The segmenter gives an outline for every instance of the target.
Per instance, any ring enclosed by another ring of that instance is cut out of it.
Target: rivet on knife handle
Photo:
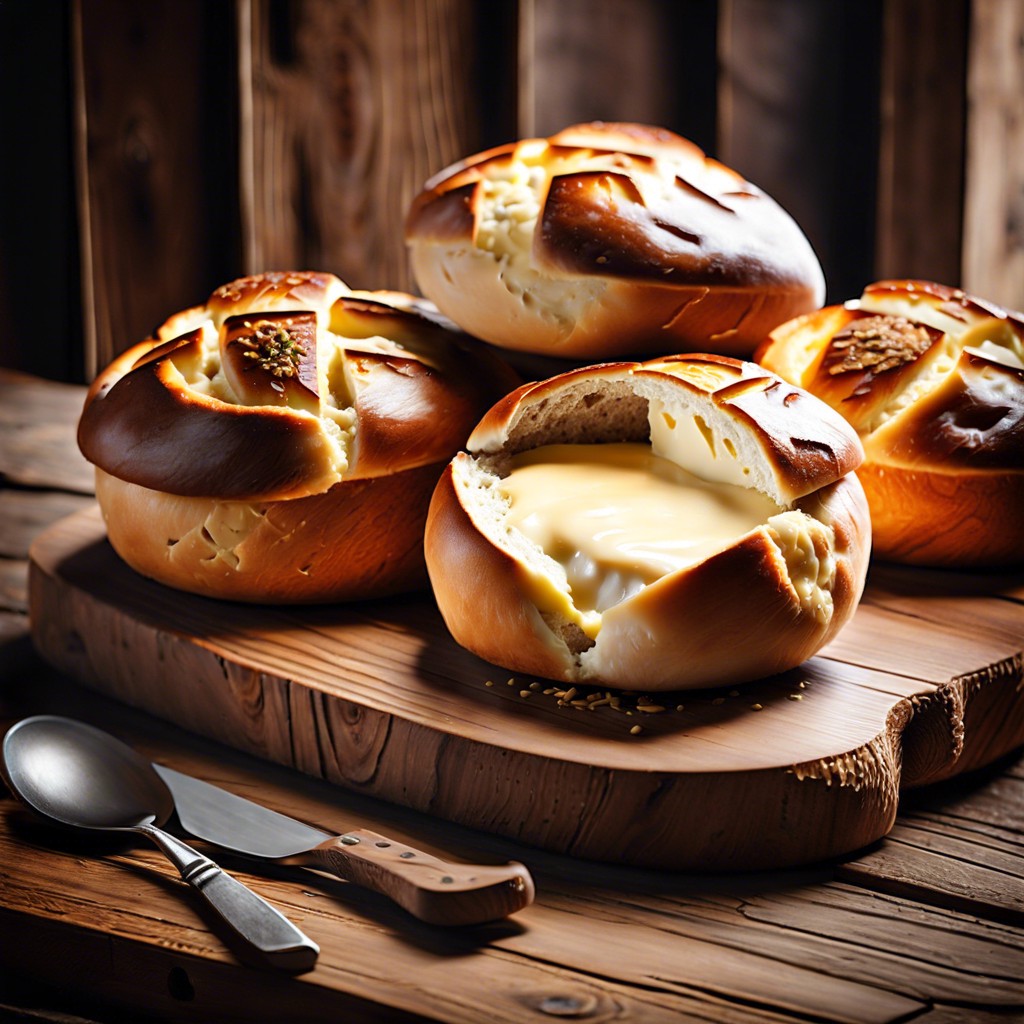
[[[311,850],[307,856],[341,877],[386,895],[419,919],[433,924],[454,926],[477,924],[502,918],[527,906],[534,898],[534,884],[527,868],[518,862],[497,866],[449,862],[371,831],[359,829],[328,840]]]

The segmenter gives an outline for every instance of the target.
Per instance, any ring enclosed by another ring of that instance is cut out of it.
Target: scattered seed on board
[[[716,697],[710,702],[714,705],[719,705],[724,704],[725,698],[721,697]]]
[[[763,710],[763,705],[759,703],[755,703],[750,706],[752,711],[759,711]]]
[[[643,731],[643,727],[640,725],[633,725],[630,730],[630,734],[634,735],[638,735]]]
[[[524,689],[519,691],[519,696],[523,698],[527,698],[531,696],[531,691],[528,689]]]
[[[493,687],[494,684],[492,680],[486,680],[485,685],[485,686],[489,687]]]
[[[803,694],[797,693],[788,694],[788,700],[799,701],[803,699]]]

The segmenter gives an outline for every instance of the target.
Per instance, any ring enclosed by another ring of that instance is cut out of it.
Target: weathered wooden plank
[[[289,6],[290,19],[274,18],[280,7],[267,0],[241,0],[240,13],[243,203],[242,215],[246,268],[252,271],[299,268],[331,270],[356,288],[410,288],[402,225],[409,202],[431,174],[477,148],[482,111],[471,73],[487,56],[476,52],[475,7],[467,0],[398,0],[389,4],[311,0]]]
[[[78,450],[75,439],[77,422],[85,395],[84,387],[61,384],[0,369],[0,477],[18,485],[57,489],[83,494],[92,494],[94,489],[93,470]]]
[[[625,4],[614,0],[530,0],[524,73],[527,77],[520,114],[522,134],[546,136],[573,123],[592,120],[641,122],[671,128],[710,150],[715,144],[716,78],[715,57],[716,3],[701,4],[640,0]]]
[[[28,612],[28,561],[24,559],[0,558],[0,610],[24,614]]]
[[[548,900],[568,909],[574,902],[578,912],[625,924],[657,914],[658,930],[719,946],[726,964],[732,949],[777,963],[781,985],[802,985],[798,973],[810,967],[821,976],[810,987],[828,986],[833,978],[864,984],[912,999],[961,1000],[975,1006],[1024,1005],[1024,940],[1019,930],[997,923],[980,921],[968,915],[835,882],[808,883],[804,880],[750,876],[731,880],[717,879],[673,887],[662,882],[617,895],[609,885],[601,897],[585,891],[560,890]],[[828,1017],[827,997],[820,997],[815,1011]]]
[[[875,278],[918,277],[955,285],[960,284],[960,254],[963,213],[963,179],[966,54],[968,23],[967,0],[886,0],[883,11],[881,125]]]
[[[963,283],[969,290],[1015,309],[1024,309],[1024,44],[1024,5],[1017,0],[974,0],[971,9],[968,96],[966,189],[964,208]]]
[[[13,678],[31,665],[38,668],[37,660],[31,648],[30,628],[27,614],[9,611],[0,611],[0,683]]]
[[[36,972],[47,965],[38,937],[58,936],[58,946],[93,951],[116,944],[119,954],[101,971],[65,980],[86,993],[124,999],[150,1010],[174,1011],[166,986],[140,986],[134,975],[179,963],[193,979],[196,1007],[209,1020],[329,1020],[328,1014],[362,1004],[365,1019],[406,1019],[421,1014],[427,1019],[476,1024],[483,1018],[515,1024],[537,1020],[543,1005],[590,1008],[595,1016],[617,1010],[627,1018],[656,1022],[716,1020],[729,1024],[790,1020],[786,1013],[757,1011],[705,992],[698,965],[682,966],[692,984],[661,982],[652,993],[634,977],[635,961],[600,976],[582,943],[551,961],[545,948],[543,915],[520,927],[501,925],[472,931],[439,929],[424,925],[378,899],[335,880],[307,876],[301,881],[256,876],[235,865],[234,873],[295,921],[322,946],[316,971],[298,981],[271,973],[244,970],[200,911],[201,907],[156,853],[144,848],[124,852],[66,840],[49,849],[39,828],[14,830],[9,821],[0,823],[0,853],[5,864],[23,860],[16,879],[0,879],[1,914],[26,936],[26,946],[4,956]],[[909,1002],[853,984],[836,991],[855,994],[876,1010],[838,1019],[888,1021]],[[521,950],[508,949],[501,939],[509,933],[536,934],[538,941]],[[669,971],[673,947],[658,953],[648,948],[663,971]],[[280,998],[288,992],[296,1002],[286,1012]],[[444,969],[445,984],[436,984],[438,970]],[[713,960],[715,951],[709,948],[701,959]],[[611,946],[602,957],[615,958]]]
[[[140,340],[171,313],[203,300],[215,286],[232,277],[237,260],[234,79],[230,5],[188,0],[178,3],[135,3],[130,0],[93,0],[75,3],[77,172],[85,322],[85,374],[89,380],[113,355]]]
[[[1024,920],[1024,844],[1019,823],[1024,819],[1024,780],[1010,773],[983,785],[983,780],[970,778],[916,795],[912,809],[903,814],[889,836],[875,849],[838,869],[840,877],[854,883],[998,921],[1020,925]]]
[[[0,523],[4,523],[0,535],[0,557],[26,559],[33,539],[46,528],[58,520],[90,506],[94,502],[91,497],[62,492],[35,490],[17,490],[0,486]]]
[[[75,219],[70,122],[71,73],[70,48],[71,3],[0,3],[0,138],[5,140],[3,199],[0,211],[0,365],[63,380],[82,380],[80,295],[77,277],[78,245]]]
[[[824,267],[829,301],[840,302],[860,293],[873,270],[878,91],[877,86],[881,0],[856,3],[821,3],[817,0],[720,0],[719,142],[717,156],[770,194],[794,217],[808,236]]]

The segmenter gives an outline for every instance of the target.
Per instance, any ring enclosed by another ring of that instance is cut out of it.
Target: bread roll
[[[175,313],[153,336],[117,357],[90,387],[79,425],[79,446],[97,470],[97,493],[112,546],[137,571],[174,587],[208,596],[253,602],[318,602],[378,596],[426,584],[421,539],[429,497],[443,466],[460,447],[484,409],[518,382],[499,362],[478,354],[464,336],[412,295],[352,291],[330,273],[290,272],[250,276],[216,289],[206,305]]]
[[[428,570],[440,610],[455,640],[481,657],[512,671],[560,680],[648,691],[721,685],[769,675],[796,666],[824,645],[852,615],[862,591],[870,547],[870,526],[862,489],[853,472],[863,455],[854,430],[824,404],[754,365],[712,354],[582,368],[517,390],[490,409],[441,478],[431,504],[425,539]]]
[[[876,556],[905,564],[961,567],[999,566],[1024,559],[1024,343],[1024,317],[950,287],[926,281],[892,280],[868,285],[860,299],[812,313],[779,327],[757,356],[764,366],[821,397],[850,421],[862,439],[867,458],[859,473],[871,507]]]
[[[774,201],[735,172],[709,158],[693,144],[667,130],[642,125],[593,123],[573,126],[547,139],[528,139],[472,156],[436,175],[413,202],[405,225],[414,275],[421,291],[466,331],[502,347],[582,362],[693,350],[748,357],[774,326],[822,304],[824,289],[821,268],[802,231]]]

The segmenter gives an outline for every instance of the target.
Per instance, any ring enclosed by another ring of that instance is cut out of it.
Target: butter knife
[[[172,792],[179,823],[191,835],[231,851],[280,864],[315,868],[330,871],[342,878],[386,895],[420,920],[433,924],[458,926],[478,924],[506,917],[532,903],[535,889],[528,869],[518,861],[496,866],[450,862],[361,827],[336,836],[164,765],[153,765]]]

